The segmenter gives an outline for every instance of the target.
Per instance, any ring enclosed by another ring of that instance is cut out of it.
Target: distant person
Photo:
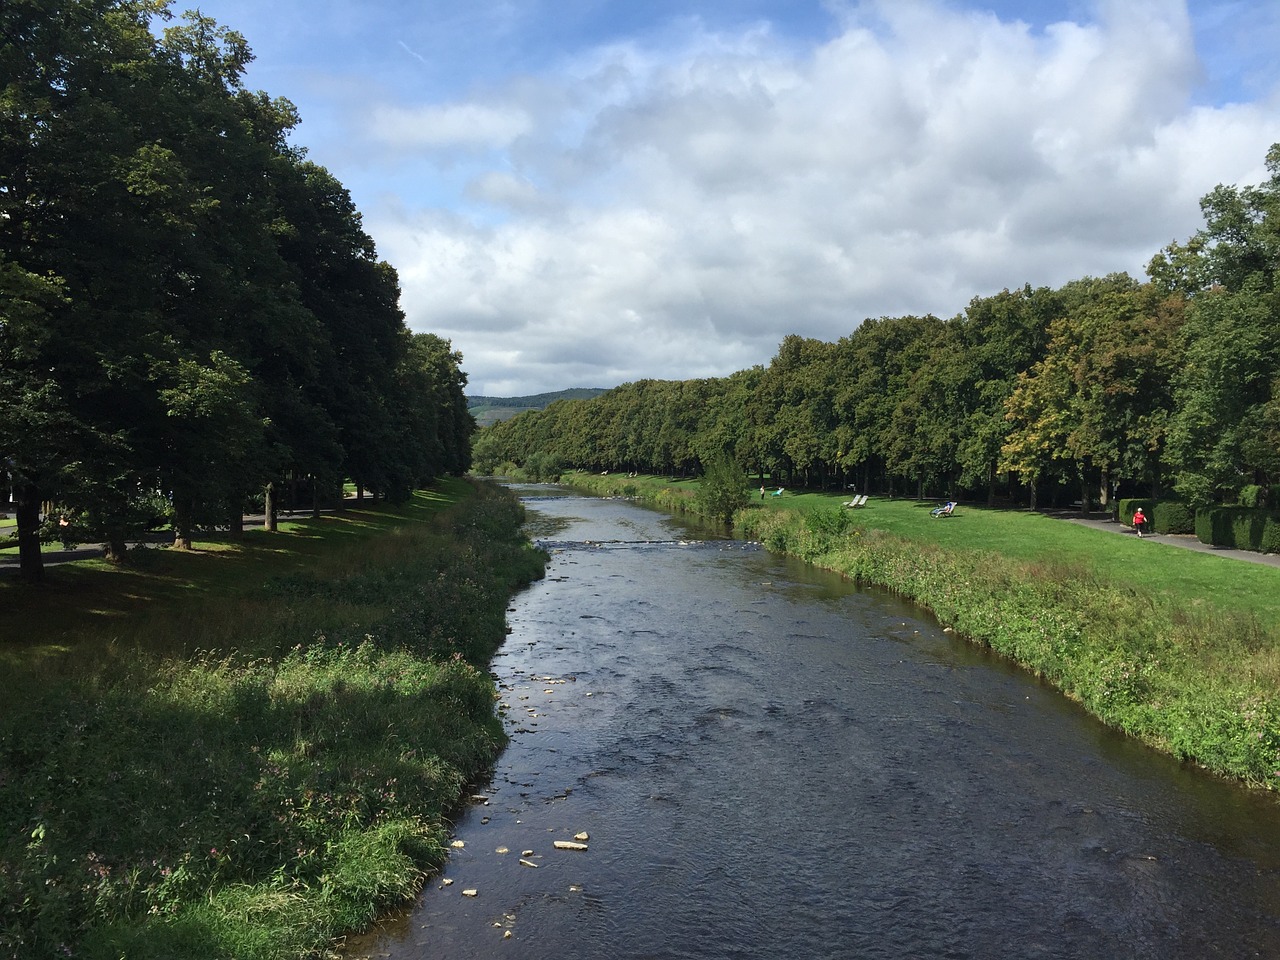
[[[762,501],[766,498],[766,488],[762,485],[760,489],[760,497]]]
[[[1143,531],[1146,520],[1145,514],[1139,506],[1133,515],[1132,522],[1139,538],[1143,537]]]

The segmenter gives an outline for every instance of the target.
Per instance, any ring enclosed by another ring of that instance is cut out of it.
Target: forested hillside
[[[556,400],[583,399],[590,399],[606,392],[603,388],[570,388],[559,391],[526,396],[505,398],[482,396],[471,396],[467,398],[468,407],[478,426],[482,427],[514,416],[522,412],[544,409]]]
[[[1123,274],[1075,280],[1058,289],[1026,287],[974,298],[963,312],[949,319],[911,316],[868,319],[835,343],[788,335],[771,362],[721,378],[684,381],[637,381],[587,401],[564,401],[487,428],[477,435],[472,452],[478,470],[495,471],[510,463],[537,477],[572,468],[688,475],[727,452],[744,469],[786,485],[855,485],[859,490],[1011,499],[1034,506],[1045,498],[1086,501],[1175,492],[1199,507],[1217,502],[1280,506],[1280,223],[1280,143],[1267,153],[1269,180],[1258,186],[1219,186],[1201,201],[1206,225],[1185,243],[1173,243],[1153,257],[1143,283]]]
[[[288,484],[316,500],[336,496],[344,481],[396,500],[436,475],[467,470],[473,421],[467,412],[459,356],[444,339],[406,329],[396,270],[380,260],[345,187],[286,139],[299,120],[292,103],[243,88],[242,75],[252,56],[243,37],[196,13],[174,21],[163,1],[9,3],[0,16],[0,489],[13,492],[25,578],[41,577],[38,522],[43,504],[81,540],[105,541],[117,555],[127,540],[158,519],[171,520],[181,544],[198,528],[220,523],[236,528],[249,497]],[[158,36],[152,29],[157,17],[168,23]]]

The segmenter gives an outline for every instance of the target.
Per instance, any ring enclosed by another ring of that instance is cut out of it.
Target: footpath
[[[1280,555],[1259,553],[1204,544],[1194,534],[1160,534],[1148,533],[1141,538],[1157,547],[1174,547],[1257,564],[1280,568]],[[1131,527],[1101,515],[1092,516],[1078,512],[1068,513],[1045,511],[1045,515],[1105,532],[1132,537],[1137,537],[1136,533]]]

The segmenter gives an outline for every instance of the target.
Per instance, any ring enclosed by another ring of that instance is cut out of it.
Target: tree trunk
[[[276,496],[274,483],[268,483],[265,488],[264,499],[264,518],[263,529],[274,532],[278,529],[276,513]]]
[[[1111,478],[1109,468],[1103,468],[1100,473],[1099,490],[1099,499],[1100,507],[1105,513],[1110,503],[1110,492]]]
[[[1091,491],[1084,467],[1080,468],[1081,494],[1081,500],[1082,512],[1086,514],[1090,514],[1091,502]]]
[[[184,550],[191,550],[193,546],[192,523],[192,506],[190,498],[182,495],[175,495],[173,501],[174,516],[173,525],[175,539],[174,548]]]
[[[20,484],[14,488],[14,501],[18,535],[20,566],[20,576],[26,583],[37,583],[43,580],[43,563],[40,548],[39,523],[40,502],[38,490],[31,484]]]
[[[996,500],[997,466],[997,462],[993,460],[988,463],[988,485],[987,507],[994,507]]]
[[[115,564],[123,564],[126,558],[127,542],[123,534],[118,531],[112,531],[107,536],[107,540],[104,550],[104,559]]]
[[[320,491],[320,487],[315,476],[313,474],[310,478],[312,501],[312,509],[311,514],[313,519],[319,519],[321,516]]]

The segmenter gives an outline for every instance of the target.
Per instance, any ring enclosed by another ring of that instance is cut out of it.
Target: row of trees
[[[332,175],[286,141],[298,118],[290,102],[244,89],[241,78],[252,57],[244,38],[196,12],[174,19],[169,0],[8,0],[0,8],[0,489],[11,488],[18,517],[23,576],[40,578],[38,516],[42,502],[58,503],[87,536],[107,542],[116,554],[162,500],[181,543],[202,525],[238,523],[249,494],[287,479],[319,491],[340,490],[343,480],[395,499],[437,475],[467,470],[473,421],[467,411],[459,356],[444,339],[406,330],[395,269],[379,259],[347,191]]]
[[[964,312],[946,321],[932,316],[871,319],[835,343],[788,335],[770,364],[712,380],[630,382],[594,400],[565,402],[486,428],[477,435],[473,452],[477,468],[491,470],[508,461],[542,476],[566,467],[689,474],[726,452],[743,468],[793,484],[856,483],[861,489],[1010,497],[1035,504],[1039,495],[1106,502],[1118,493],[1161,493],[1171,487],[1194,503],[1259,501],[1280,478],[1280,156],[1279,144],[1266,157],[1271,179],[1258,187],[1219,187],[1202,200],[1206,225],[1185,243],[1174,243],[1152,258],[1145,283],[1124,274],[1073,281],[1058,289],[1026,288],[973,299]]]

